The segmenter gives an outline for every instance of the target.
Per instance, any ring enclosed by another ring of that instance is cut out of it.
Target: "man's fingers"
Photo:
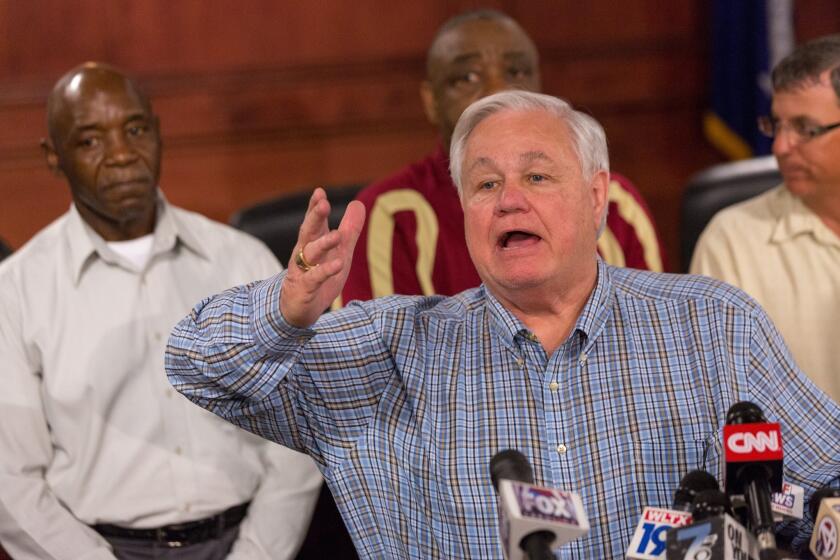
[[[311,241],[313,241],[326,233],[329,229],[327,220],[330,212],[330,206],[324,190],[320,187],[315,189],[310,199],[308,207],[299,231],[298,246],[300,247]]]
[[[302,245],[300,249],[304,263],[314,268],[328,258],[329,252],[339,246],[341,237],[339,231],[331,231],[325,235]]]
[[[347,235],[351,235],[350,239],[355,240],[360,233],[364,224],[366,210],[362,202],[354,200],[349,203],[342,218],[338,230]]]

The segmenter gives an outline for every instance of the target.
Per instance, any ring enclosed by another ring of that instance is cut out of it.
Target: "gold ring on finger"
[[[317,264],[312,264],[307,261],[304,256],[302,247],[297,253],[294,260],[297,267],[303,272],[307,272],[313,268],[317,267]]]

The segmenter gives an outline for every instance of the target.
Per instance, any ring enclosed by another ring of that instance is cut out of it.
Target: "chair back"
[[[4,260],[7,257],[13,253],[12,249],[7,245],[5,243],[1,238],[0,241],[0,261]],[[2,560],[2,557],[0,557],[0,560]]]
[[[312,189],[270,199],[242,209],[230,217],[229,224],[262,240],[272,251],[281,263],[286,266],[296,243],[299,229],[305,215]],[[337,228],[347,206],[354,198],[363,185],[354,184],[345,186],[338,186],[325,188],[331,207],[331,211],[328,220],[331,229]]]
[[[713,216],[720,210],[726,207],[758,195],[781,183],[782,178],[773,155],[716,165],[693,176],[686,186],[682,201],[680,226],[682,270],[687,272],[695,245],[701,233]]]

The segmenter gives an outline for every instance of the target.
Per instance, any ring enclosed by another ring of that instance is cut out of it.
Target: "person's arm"
[[[748,367],[750,392],[770,422],[777,422],[781,425],[784,455],[784,479],[805,489],[806,500],[818,489],[824,486],[840,487],[840,406],[814,385],[798,367],[775,327],[758,305],[753,313],[752,330],[749,342],[750,360]],[[805,507],[805,519],[780,526],[778,531],[791,539],[795,551],[807,547],[814,521]]]
[[[364,366],[352,360],[381,347],[381,338],[371,325],[364,322],[362,310],[347,310],[348,326],[334,325],[334,332],[319,332],[320,352],[313,352],[309,343],[310,362],[301,359],[303,350],[316,334],[310,327],[341,289],[364,216],[364,209],[357,201],[350,204],[338,230],[330,232],[326,223],[329,209],[323,189],[316,189],[301,229],[295,254],[302,250],[306,261],[314,266],[307,270],[295,265],[274,278],[229,290],[202,302],[175,327],[170,338],[166,358],[166,368],[171,384],[192,401],[249,431],[297,450],[306,450],[322,465],[325,461],[318,447],[317,435],[329,432],[332,436],[348,426],[357,431],[363,424],[340,404],[349,400],[378,390],[391,371],[384,365],[363,380],[349,379],[326,397],[320,393],[319,382],[326,378],[335,384],[337,377]],[[311,425],[326,420],[345,424]],[[368,409],[374,404],[363,401],[358,407]],[[302,375],[290,375],[294,370]]]
[[[114,559],[110,547],[103,538],[79,520],[61,504],[45,480],[45,473],[53,458],[53,448],[41,398],[41,371],[38,349],[29,347],[23,337],[24,329],[20,305],[21,295],[15,288],[14,282],[7,274],[0,283],[0,370],[0,436],[0,541],[14,560],[73,559]]]
[[[247,516],[240,526],[239,535],[228,558],[232,560],[280,560],[294,558],[306,535],[322,484],[322,477],[312,460],[307,456],[272,443],[267,442],[264,447],[265,472],[257,492],[251,502]]]

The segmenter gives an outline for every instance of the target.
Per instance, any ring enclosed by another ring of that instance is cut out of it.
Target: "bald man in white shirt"
[[[309,457],[266,442],[227,423],[176,394],[166,381],[163,361],[167,333],[195,301],[230,286],[271,276],[283,269],[264,244],[240,232],[168,204],[158,188],[161,148],[158,123],[147,98],[121,72],[102,64],[88,63],[69,72],[58,81],[48,101],[49,139],[42,142],[49,167],[68,181],[74,202],[68,211],[0,265],[0,489],[0,541],[15,560],[85,558],[270,559],[294,557],[305,535],[321,483],[321,475]]]

